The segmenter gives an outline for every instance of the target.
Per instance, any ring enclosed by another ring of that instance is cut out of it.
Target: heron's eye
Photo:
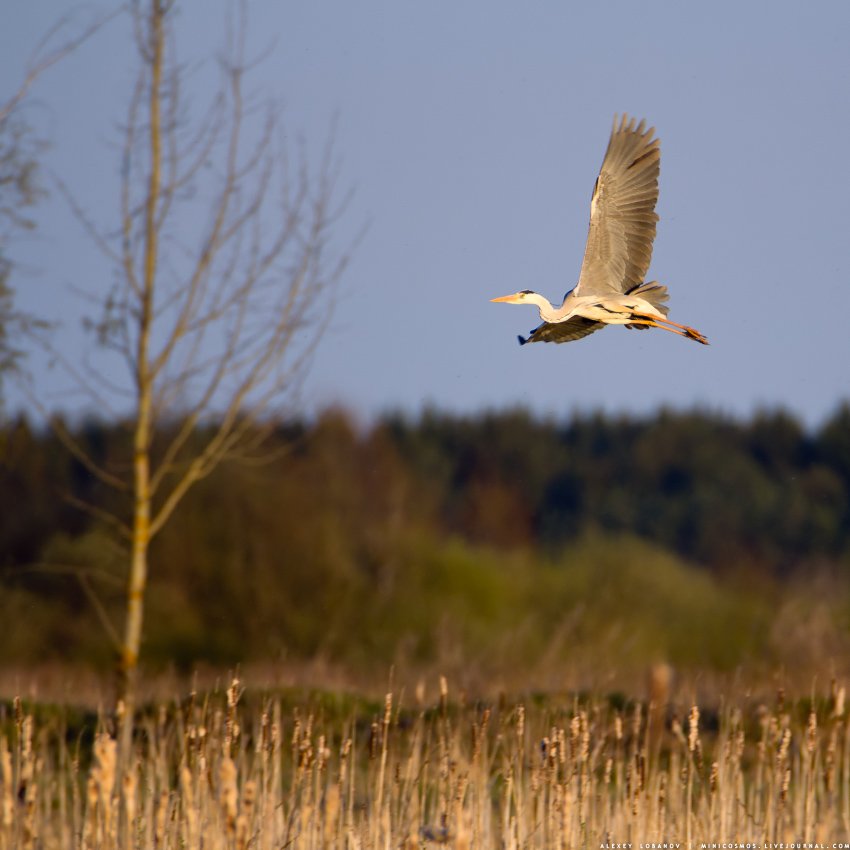
[[[529,294],[533,294],[531,292],[531,290],[524,290],[520,292],[519,295],[524,297]]]

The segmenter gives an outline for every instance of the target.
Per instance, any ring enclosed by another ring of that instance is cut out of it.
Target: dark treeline
[[[566,421],[540,420],[520,410],[464,417],[428,411],[417,418],[389,414],[366,428],[359,427],[342,411],[329,411],[312,422],[279,427],[267,462],[225,465],[195,489],[153,543],[147,657],[190,664],[201,658],[227,662],[251,656],[366,655],[410,635],[412,656],[433,657],[450,621],[462,621],[463,640],[493,644],[488,629],[510,615],[521,592],[545,621],[547,577],[518,590],[519,572],[505,558],[557,564],[589,539],[630,541],[621,551],[637,552],[644,573],[657,555],[693,565],[711,581],[748,575],[774,584],[827,573],[841,578],[850,564],[850,406],[844,405],[817,431],[808,431],[787,413],[769,411],[744,422],[703,412],[661,412],[646,419],[583,414]],[[119,542],[101,520],[77,507],[80,499],[121,512],[120,496],[103,490],[48,429],[35,429],[23,419],[7,424],[0,438],[0,618],[16,627],[6,630],[0,660],[29,660],[57,654],[108,664],[112,656],[97,617],[120,616],[126,561]],[[128,462],[128,433],[120,426],[87,421],[75,430],[94,456],[112,466]],[[620,549],[602,556],[595,549],[586,558],[618,564]],[[451,600],[465,595],[475,602],[452,613]],[[563,614],[553,602],[550,627]]]
[[[662,413],[643,419],[597,415],[576,417],[565,423],[536,420],[522,411],[463,419],[428,413],[416,422],[390,418],[380,424],[421,486],[428,482],[437,490],[443,527],[476,541],[500,544],[532,543],[555,548],[587,529],[629,531],[718,571],[748,563],[780,576],[815,559],[834,559],[847,553],[850,542],[850,407],[844,405],[815,433],[808,433],[795,418],[784,412],[760,413],[746,423],[706,413]]]

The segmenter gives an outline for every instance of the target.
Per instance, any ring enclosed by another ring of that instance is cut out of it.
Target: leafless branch
[[[127,490],[127,485],[126,481],[114,475],[97,463],[83,447],[80,442],[72,436],[60,418],[54,416],[50,417],[49,412],[38,398],[25,387],[30,401],[40,413],[49,419],[51,426],[57,437],[65,448],[90,474],[103,483],[118,490]]]
[[[101,233],[82,207],[78,202],[74,194],[62,179],[54,174],[54,180],[62,196],[69,206],[74,216],[83,228],[86,233],[106,259],[116,263],[120,262],[120,256],[109,243],[108,239]]]
[[[92,606],[111,643],[116,651],[120,651],[122,644],[121,638],[108,613],[94,590],[89,583],[87,574],[78,570],[76,574],[79,582],[89,602]]]
[[[123,583],[121,578],[103,569],[94,567],[88,567],[78,564],[64,564],[59,562],[45,561],[40,561],[20,565],[16,565],[12,568],[4,568],[3,572],[17,576],[21,576],[29,574],[50,574],[75,576],[82,573],[87,576],[112,585],[119,589]]]
[[[120,649],[121,643],[120,637],[108,613],[89,582],[92,577],[119,587],[123,584],[120,578],[102,569],[87,567],[77,564],[64,564],[53,562],[37,562],[15,567],[13,574],[17,577],[27,574],[67,575],[76,579],[86,596],[109,639],[115,649]]]
[[[123,12],[122,7],[98,18],[79,33],[69,38],[54,48],[50,48],[50,44],[61,33],[70,27],[71,16],[61,17],[46,33],[31,56],[24,73],[24,77],[14,94],[4,103],[0,105],[0,123],[9,116],[24,99],[37,79],[51,67],[73,52],[100,29]]]
[[[66,494],[65,498],[68,503],[85,513],[102,522],[118,534],[121,539],[128,540],[131,535],[130,527],[118,517],[111,512],[101,508],[85,500],[77,498],[72,494]]]

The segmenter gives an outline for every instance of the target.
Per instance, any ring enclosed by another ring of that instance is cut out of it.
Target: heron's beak
[[[492,302],[517,303],[518,299],[517,294],[512,294],[491,299],[491,303]]]

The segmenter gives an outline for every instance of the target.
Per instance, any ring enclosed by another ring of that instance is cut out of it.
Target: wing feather
[[[521,344],[532,342],[549,342],[560,343],[572,341],[583,337],[605,326],[604,323],[595,321],[579,316],[575,316],[565,321],[554,323],[545,322],[532,330],[527,338],[519,337]]]
[[[616,116],[609,143],[592,196],[589,232],[578,284],[574,291],[576,295],[601,295],[622,294],[643,282],[650,264],[658,217],[655,212],[658,195],[658,180],[660,169],[660,141],[653,138],[654,128],[645,129],[645,122],[622,115],[619,121]]]

